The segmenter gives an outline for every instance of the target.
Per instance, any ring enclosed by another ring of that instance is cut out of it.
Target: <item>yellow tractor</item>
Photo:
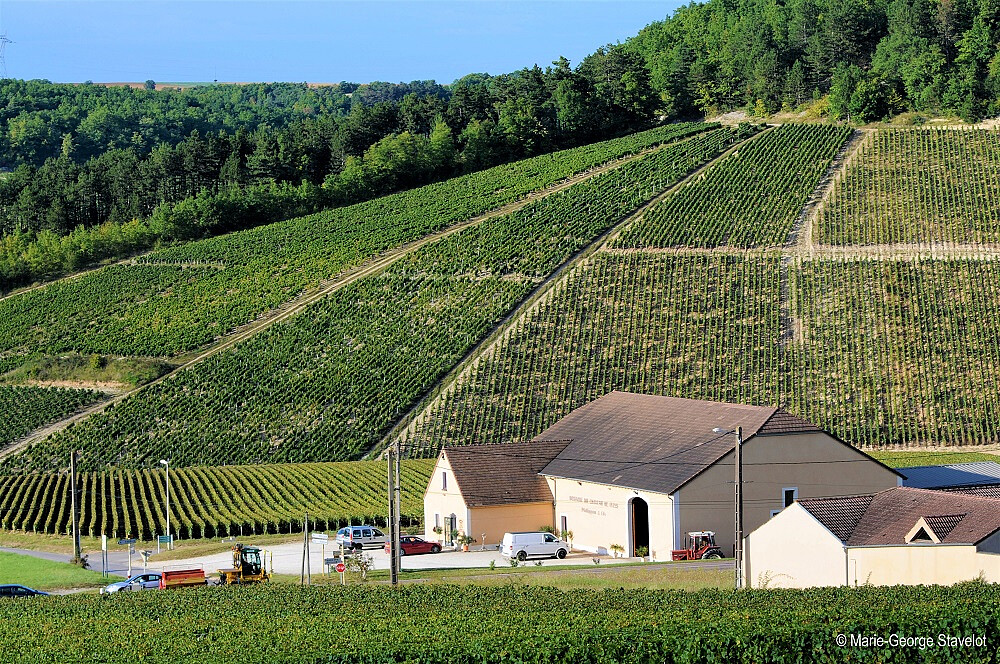
[[[269,576],[266,571],[261,549],[257,547],[248,547],[241,544],[237,544],[232,547],[233,559],[233,567],[229,569],[219,569],[221,584],[246,584],[264,582],[269,581]]]

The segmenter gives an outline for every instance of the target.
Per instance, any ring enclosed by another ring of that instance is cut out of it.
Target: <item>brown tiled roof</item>
[[[933,530],[942,543],[973,544],[978,543],[1000,529],[1000,501],[992,499],[949,492],[897,487],[868,496],[870,502],[859,517],[859,496],[837,498],[803,499],[798,502],[845,543],[850,546],[904,544],[907,535],[922,517]],[[854,527],[847,527],[853,521]]]
[[[553,497],[545,479],[537,473],[568,445],[569,440],[445,447],[442,452],[451,466],[454,479],[468,507],[480,507],[533,502],[551,502]]]
[[[615,391],[578,408],[538,436],[537,440],[569,439],[573,441],[542,471],[547,475],[667,493],[671,493],[717,461],[734,447],[734,436],[713,434],[714,427],[730,430],[742,425],[744,442],[758,434],[820,431],[817,427],[777,408],[628,393]]]
[[[1000,500],[1000,483],[995,484],[977,485],[952,487],[939,489],[943,491],[996,499]]]
[[[848,540],[864,514],[870,505],[873,495],[864,495],[800,500],[804,507],[828,529],[842,541]]]

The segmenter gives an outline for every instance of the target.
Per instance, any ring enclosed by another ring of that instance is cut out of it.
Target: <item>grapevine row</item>
[[[629,248],[642,247],[704,247],[729,246],[745,248],[781,246],[786,243],[794,222],[808,198],[851,132],[849,128],[820,125],[783,125],[764,134],[728,155],[650,211],[639,221],[622,234],[617,246]]]
[[[788,321],[782,318],[779,256],[599,254],[554,291],[552,298],[520,322],[496,351],[473,366],[454,388],[432,403],[402,440],[415,453],[431,454],[444,444],[528,440],[574,409],[613,390],[785,407],[858,447],[889,447],[897,445],[974,445],[1000,441],[1000,403],[994,386],[1000,381],[1000,324],[993,312],[1000,308],[1000,264],[975,259],[913,260],[794,261],[788,270],[790,299]]]
[[[902,243],[1000,243],[1000,132],[993,130],[918,129],[914,130],[881,130],[870,136],[835,182],[830,200],[821,214],[819,241],[831,245],[868,245]]]
[[[670,125],[618,139],[532,158],[354,205],[153,252],[133,264],[116,265],[0,300],[0,360],[38,353],[50,355],[68,351],[137,356],[169,356],[206,345],[227,332],[294,298],[297,294],[381,252],[514,201],[565,178],[623,156],[713,128],[713,124],[689,123]]]
[[[4,385],[0,385],[0,449],[32,431],[50,422],[59,419],[106,397],[102,393],[90,390]]]
[[[301,531],[303,516],[307,512],[318,530],[332,530],[350,522],[384,522],[386,510],[385,465],[381,462],[326,463],[178,468],[170,471],[170,520],[172,532],[179,538],[213,537]],[[113,470],[80,474],[77,487],[80,504],[80,533],[91,536],[106,535],[113,538],[133,537],[148,540],[166,532],[166,473],[162,470]],[[63,472],[0,477],[0,525],[1,529],[66,535],[71,529],[71,500],[69,475]],[[427,460],[408,460],[401,463],[401,514],[409,523],[421,519],[423,511],[422,497],[433,465]]]
[[[666,147],[535,202],[514,213],[491,219],[415,250],[383,272],[358,281],[307,307],[302,313],[126,399],[88,420],[4,461],[8,469],[48,469],[64,465],[67,449],[84,449],[88,467],[151,465],[167,454],[179,464],[203,464],[340,460],[356,458],[380,440],[393,423],[548,274],[632,211],[728,146],[736,134],[721,128]]]

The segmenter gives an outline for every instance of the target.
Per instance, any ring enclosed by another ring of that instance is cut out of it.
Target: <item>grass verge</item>
[[[0,552],[0,584],[14,583],[40,590],[46,590],[66,588],[83,588],[100,587],[110,582],[98,572],[84,569],[67,563],[55,562],[18,554]]]

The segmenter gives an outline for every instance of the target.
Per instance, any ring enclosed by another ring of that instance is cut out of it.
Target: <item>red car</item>
[[[401,546],[401,555],[408,555],[426,553],[437,553],[441,551],[441,546],[437,543],[428,542],[419,537],[413,536],[403,536],[400,538]],[[386,542],[384,549],[387,554],[391,554],[391,543]]]

